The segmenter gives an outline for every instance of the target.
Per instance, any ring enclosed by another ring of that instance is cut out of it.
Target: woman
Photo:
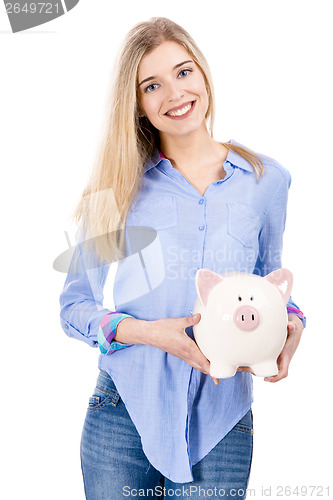
[[[80,239],[61,296],[61,322],[66,333],[100,348],[99,375],[94,393],[90,399],[81,440],[81,460],[86,496],[89,500],[116,499],[136,495],[156,497],[173,496],[199,498],[211,488],[216,497],[245,498],[252,456],[252,376],[248,367],[239,368],[235,376],[220,381],[209,376],[210,364],[194,342],[192,328],[201,319],[191,315],[196,296],[194,281],[196,270],[206,268],[219,273],[233,270],[265,275],[281,266],[281,252],[290,174],[272,158],[257,155],[233,141],[221,144],[213,139],[214,93],[208,64],[193,40],[183,28],[165,18],[153,18],[135,26],[126,37],[118,59],[109,104],[106,130],[91,178],[74,216],[81,224]],[[266,380],[276,382],[287,376],[289,363],[299,343],[305,320],[295,303],[290,298],[287,342],[278,360],[279,374]],[[111,260],[120,259],[114,285],[115,313],[103,307],[103,289]]]

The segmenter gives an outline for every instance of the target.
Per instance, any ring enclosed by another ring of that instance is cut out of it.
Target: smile
[[[165,115],[171,118],[176,119],[181,119],[185,118],[191,114],[195,106],[195,101],[193,101],[180,108],[176,109],[172,111],[165,113]]]

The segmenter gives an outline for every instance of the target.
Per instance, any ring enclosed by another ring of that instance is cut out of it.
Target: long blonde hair
[[[137,192],[142,187],[143,166],[151,156],[155,148],[159,146],[159,131],[144,117],[139,117],[137,75],[141,59],[165,41],[175,41],[185,48],[203,73],[208,93],[209,103],[205,118],[212,138],[213,136],[214,110],[214,91],[210,69],[204,56],[190,35],[179,25],[164,17],[154,17],[147,21],[136,24],[129,32],[123,42],[115,62],[113,72],[114,77],[111,81],[105,113],[105,124],[89,181],[73,214],[73,220],[80,225],[80,233],[85,239],[93,244],[93,248],[101,263],[109,263],[123,258],[125,249],[124,226],[131,204]],[[263,163],[253,152],[230,143],[222,143],[226,148],[234,150],[250,163],[259,179],[263,172]]]

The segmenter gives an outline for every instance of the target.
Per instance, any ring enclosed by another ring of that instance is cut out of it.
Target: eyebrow
[[[193,60],[188,60],[181,62],[174,66],[173,70],[174,70],[187,63],[193,63]],[[141,83],[139,83],[139,87],[144,83],[146,82],[157,78],[157,76],[151,76],[141,81]]]

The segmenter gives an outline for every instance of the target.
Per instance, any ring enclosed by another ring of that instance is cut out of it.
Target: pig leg
[[[259,376],[264,377],[274,376],[278,374],[278,369],[277,364],[275,360],[268,360],[250,365],[250,367],[255,375]]]
[[[237,366],[231,365],[229,365],[225,363],[217,363],[211,362],[210,369],[210,374],[212,377],[219,378],[229,378],[235,375],[235,374],[237,370]]]

